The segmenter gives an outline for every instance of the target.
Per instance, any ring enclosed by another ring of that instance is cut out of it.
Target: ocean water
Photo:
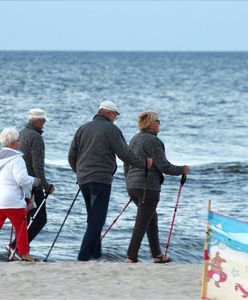
[[[161,122],[161,129],[159,136],[165,143],[167,158],[176,165],[187,164],[191,166],[191,171],[183,187],[175,222],[169,253],[176,262],[201,262],[207,217],[208,200],[212,199],[212,209],[235,218],[248,221],[248,150],[248,127],[247,123],[248,107],[248,53],[146,52],[0,52],[0,129],[9,126],[16,126],[19,130],[25,125],[29,108],[39,107],[46,110],[49,120],[45,125],[44,138],[46,146],[46,169],[47,177],[56,187],[56,192],[47,198],[48,224],[31,244],[31,253],[40,257],[45,257],[60,227],[77,192],[76,178],[68,165],[67,156],[72,138],[77,128],[83,123],[92,119],[102,99],[107,98],[115,102],[120,109],[121,115],[116,124],[122,130],[127,142],[137,131],[137,114],[146,109],[158,111]],[[83,198],[80,194],[49,257],[52,260],[75,260],[79,249],[86,226],[86,215]],[[135,219],[136,207],[131,203],[103,240],[103,260],[124,261]],[[180,182],[180,177],[166,176],[158,208],[160,237],[162,252],[165,249]],[[125,187],[122,162],[118,159],[118,169],[113,182],[111,197],[105,230],[129,200]],[[4,247],[9,241],[10,225],[7,221],[0,233],[0,253],[4,253]],[[140,249],[139,258],[145,261],[152,261],[146,236]]]

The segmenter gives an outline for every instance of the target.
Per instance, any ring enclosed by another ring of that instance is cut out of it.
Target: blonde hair
[[[147,129],[148,129],[151,124],[157,120],[158,116],[158,114],[156,112],[152,111],[143,111],[145,112],[141,112],[138,117],[138,126],[140,130]]]
[[[0,135],[0,142],[3,147],[8,146],[13,142],[17,141],[19,138],[19,134],[16,128],[12,127],[13,128],[7,128],[3,129],[3,130]]]

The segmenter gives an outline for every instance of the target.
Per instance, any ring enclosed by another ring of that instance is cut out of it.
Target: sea
[[[41,108],[45,110],[49,119],[45,126],[43,135],[46,148],[46,175],[49,182],[55,185],[56,191],[46,199],[48,222],[42,231],[31,244],[31,254],[42,259],[46,257],[57,234],[67,215],[68,217],[49,256],[49,261],[77,261],[77,256],[86,227],[87,216],[83,199],[80,193],[68,213],[78,190],[75,175],[70,168],[67,158],[71,141],[78,127],[94,117],[102,100],[108,99],[116,103],[121,113],[116,125],[121,129],[127,142],[138,132],[137,123],[137,115],[144,110],[152,110],[158,112],[161,123],[159,137],[164,143],[167,159],[175,165],[190,165],[190,172],[182,188],[168,252],[174,262],[189,263],[200,263],[203,259],[203,247],[207,222],[208,203],[211,199],[211,210],[244,221],[248,220],[248,52],[77,52],[1,51],[0,56],[0,129],[15,126],[19,131],[26,125],[29,108]],[[136,207],[132,202],[114,224],[102,241],[103,261],[124,261],[135,221]],[[180,176],[167,176],[162,187],[161,198],[157,208],[161,249],[165,251],[180,186]],[[125,185],[122,161],[117,158],[118,169],[114,177],[108,213],[103,233],[118,215],[129,200]],[[0,254],[4,257],[5,248],[10,238],[10,222],[6,221],[0,233]],[[146,262],[152,262],[147,238],[145,236],[139,252],[139,259]]]

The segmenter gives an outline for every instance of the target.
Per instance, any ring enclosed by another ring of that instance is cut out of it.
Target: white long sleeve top
[[[16,150],[7,147],[3,147],[0,151],[0,209],[15,208],[26,208],[25,193],[30,192],[34,183],[34,177],[28,175],[24,159],[22,157],[22,153]]]

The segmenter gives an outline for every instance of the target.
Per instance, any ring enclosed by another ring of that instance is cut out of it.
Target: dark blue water
[[[67,160],[69,146],[76,129],[83,123],[91,119],[95,113],[101,100],[106,97],[115,102],[121,110],[121,115],[116,124],[120,127],[128,141],[137,131],[137,114],[146,109],[152,109],[160,113],[161,129],[159,136],[164,142],[168,159],[175,164],[190,164],[191,172],[183,188],[178,209],[169,252],[176,262],[198,262],[202,260],[204,234],[206,224],[208,199],[212,199],[212,209],[236,218],[248,221],[247,197],[248,187],[248,127],[247,123],[248,107],[248,53],[211,53],[121,52],[0,52],[0,129],[9,126],[15,126],[20,130],[25,124],[28,110],[36,106],[46,110],[50,121],[46,123],[44,135],[46,146],[46,166],[47,176],[56,186],[56,192],[47,199],[48,222],[45,228],[31,245],[31,252],[40,257],[45,257],[78,189],[75,176],[70,169]],[[75,260],[85,228],[86,216],[81,194],[77,200],[50,256],[54,260]],[[103,258],[107,260],[124,261],[135,218],[136,209],[132,203],[103,240]],[[158,208],[161,245],[164,252],[179,187],[180,178],[167,176],[162,188],[161,199]],[[106,226],[110,224],[128,201],[123,173],[122,162],[118,160],[118,170],[115,176]],[[7,221],[0,233],[0,252],[4,252],[4,246],[9,238],[10,227]],[[140,252],[140,260],[150,260],[149,245],[145,237]]]

